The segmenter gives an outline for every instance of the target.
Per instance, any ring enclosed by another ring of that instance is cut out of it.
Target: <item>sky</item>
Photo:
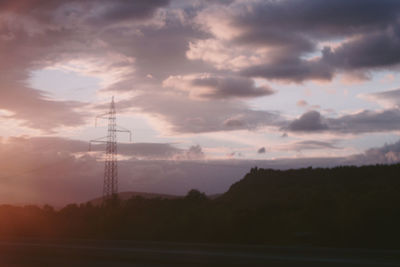
[[[88,141],[106,135],[106,122],[94,125],[96,115],[107,112],[111,98],[115,98],[118,124],[133,132],[133,142],[124,134],[119,135],[119,167],[120,191],[139,191],[182,195],[193,188],[212,194],[224,192],[253,166],[268,168],[326,167],[400,162],[400,90],[398,73],[400,64],[400,0],[224,0],[218,1],[196,0],[191,1],[175,0],[134,1],[112,0],[0,0],[0,171],[0,203],[49,203],[57,205],[88,200],[101,195],[104,164],[102,160],[104,147],[97,144],[92,152],[88,152]]]

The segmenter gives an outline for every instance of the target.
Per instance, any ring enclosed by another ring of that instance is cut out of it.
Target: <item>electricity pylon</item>
[[[117,147],[117,132],[124,132],[129,133],[129,137],[131,142],[131,131],[124,128],[116,125],[116,112],[114,98],[113,96],[112,99],[109,111],[106,113],[96,116],[95,127],[97,127],[97,119],[100,118],[108,120],[108,127],[107,136],[92,140],[89,141],[89,152],[91,149],[91,143],[106,143],[105,160],[104,174],[103,187],[103,200],[107,199],[118,193],[118,180]]]

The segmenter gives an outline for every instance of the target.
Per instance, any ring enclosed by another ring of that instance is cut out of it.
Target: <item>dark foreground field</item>
[[[115,196],[99,206],[90,203],[69,205],[59,210],[49,207],[0,205],[0,267],[49,266],[116,266],[306,266],[400,266],[400,164],[385,166],[341,167],[330,169],[269,170],[254,168],[240,181],[232,185],[227,192],[213,200],[197,190],[192,190],[184,197],[175,199],[134,197],[124,201]],[[105,240],[127,240],[115,242]]]
[[[9,267],[42,266],[79,266],[92,267],[111,266],[115,267],[126,266],[261,266],[339,266],[343,267],[352,266],[400,266],[400,251],[394,250],[380,250],[336,249],[301,247],[242,246],[238,245],[215,245],[176,243],[105,241],[66,241],[54,240],[50,241],[36,240],[9,240],[0,242],[0,266]]]

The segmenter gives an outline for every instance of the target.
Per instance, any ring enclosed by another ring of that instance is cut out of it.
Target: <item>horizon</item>
[[[400,162],[400,78],[397,74],[400,64],[400,1],[337,0],[324,2],[318,0],[266,1],[259,0],[189,1],[174,0],[140,1],[62,1],[41,1],[8,0],[0,2],[0,118],[0,146],[1,170],[0,203],[25,203],[61,205],[86,201],[101,195],[103,182],[103,145],[94,145],[92,151],[88,151],[89,141],[106,134],[106,124],[94,125],[96,116],[107,111],[111,98],[115,97],[118,123],[133,132],[133,143],[123,134],[118,135],[119,179],[121,192],[127,191],[183,195],[193,188],[210,195],[225,192],[231,184],[241,179],[252,167],[284,169],[308,167],[331,167],[349,165],[393,164]]]

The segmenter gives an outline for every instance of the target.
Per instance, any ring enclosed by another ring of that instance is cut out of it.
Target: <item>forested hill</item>
[[[205,194],[193,189],[184,197],[171,199],[134,197],[127,200],[114,199],[103,205],[95,206],[90,203],[69,205],[60,210],[55,210],[49,206],[41,207],[32,206],[16,207],[5,205],[0,206],[0,238],[19,237],[74,238],[126,239],[137,240],[202,242],[253,243],[275,245],[303,245],[345,247],[400,248],[400,165],[381,165],[360,167],[340,167],[329,169],[268,170],[254,168],[240,181],[232,185],[226,193],[215,199],[209,199]]]
[[[327,204],[335,202],[338,203],[361,202],[368,201],[364,203],[366,204],[372,201],[377,205],[381,200],[390,203],[390,206],[395,206],[396,202],[400,199],[400,164],[393,165],[377,165],[357,167],[353,166],[347,166],[331,168],[305,168],[301,169],[279,170],[252,168],[248,174],[241,180],[232,185],[228,191],[219,199],[231,202],[237,205],[269,205],[272,203],[282,203],[294,200],[298,204],[309,204],[305,202],[313,200]]]
[[[233,185],[219,200],[227,207],[232,207],[232,212],[236,217],[235,222],[241,221],[243,231],[239,232],[243,239],[255,240],[259,239],[305,243],[322,245],[345,246],[395,247],[400,248],[400,164],[394,165],[384,165],[353,167],[338,167],[330,169],[316,168],[309,168],[293,170],[275,170],[254,168],[241,180]]]

